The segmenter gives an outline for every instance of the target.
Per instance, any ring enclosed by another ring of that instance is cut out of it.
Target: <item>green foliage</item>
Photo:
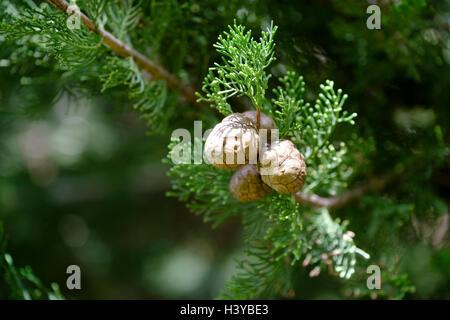
[[[103,73],[99,75],[99,79],[103,83],[102,92],[114,88],[124,86],[127,88],[128,96],[134,103],[134,108],[138,110],[141,117],[147,120],[148,125],[158,132],[164,132],[167,128],[167,122],[174,113],[174,103],[165,103],[169,100],[173,98],[168,92],[165,82],[161,80],[147,82],[141,71],[132,58],[128,58],[124,59],[116,57],[108,57],[107,62],[103,68]],[[162,121],[161,117],[164,113],[166,120]]]
[[[102,54],[104,49],[101,38],[84,27],[79,29],[69,30],[67,26],[67,18],[59,12],[56,12],[45,3],[41,7],[33,6],[23,9],[18,17],[15,18],[7,14],[5,18],[0,23],[0,35],[5,35],[7,40],[25,42],[30,41],[38,44],[45,51],[53,55],[64,69],[69,69],[84,66],[90,64]]]
[[[126,43],[132,43],[129,35],[137,25],[140,20],[142,15],[141,4],[142,1],[130,1],[122,0],[120,1],[114,1],[109,5],[106,6],[106,16],[108,25],[115,36],[120,40]]]
[[[322,270],[336,277],[348,279],[352,276],[357,267],[357,256],[368,259],[369,255],[357,247],[354,243],[350,233],[345,232],[347,222],[341,224],[338,220],[333,221],[327,210],[313,210],[306,208],[300,209],[300,205],[293,203],[289,196],[278,195],[263,199],[259,206],[259,210],[247,211],[243,217],[246,244],[245,259],[238,261],[237,272],[226,285],[226,290],[222,292],[220,298],[229,299],[246,299],[262,297],[293,297],[295,288],[293,284],[294,275],[303,267],[310,269],[309,277],[317,277]]]
[[[345,183],[351,172],[343,160],[347,150],[345,143],[330,141],[331,136],[338,124],[343,123],[353,124],[357,113],[350,114],[342,108],[348,96],[339,89],[335,91],[333,82],[327,80],[324,85],[320,85],[321,92],[313,107],[304,100],[305,84],[303,77],[294,72],[290,71],[285,76],[278,79],[283,86],[278,86],[274,91],[275,97],[272,102],[276,108],[268,111],[274,118],[280,130],[280,138],[290,137],[305,157],[308,165],[308,184],[304,189],[309,192],[316,192],[335,195],[345,187]]]
[[[357,116],[355,112],[349,116],[347,111],[342,109],[348,95],[342,93],[342,89],[334,90],[334,82],[327,80],[325,84],[320,86],[321,92],[313,107],[308,103],[304,101],[305,84],[303,77],[291,71],[278,80],[284,85],[273,90],[276,97],[273,102],[278,108],[273,115],[280,129],[280,137],[284,137],[288,136],[299,142],[299,144],[306,158],[315,157],[327,144],[333,131],[339,123],[346,123],[354,124],[353,119]]]
[[[43,60],[51,64],[51,59],[55,59],[57,63],[53,68],[65,74],[61,77],[83,82],[84,86],[90,82],[100,82],[102,87],[101,91],[105,93],[106,89],[124,91],[141,116],[148,121],[148,125],[156,132],[163,132],[167,130],[168,123],[173,116],[176,102],[176,95],[172,92],[168,93],[165,83],[160,80],[149,81],[131,58],[121,58],[110,52],[103,44],[101,37],[87,29],[82,22],[80,28],[69,29],[67,25],[67,16],[45,3],[38,7],[31,0],[20,6],[7,1],[1,5],[5,8],[0,17],[0,35],[5,36],[6,41],[15,43],[19,46],[31,46],[35,56],[43,56]],[[92,15],[93,19],[100,25],[110,30],[120,40],[131,45],[131,33],[139,22],[142,14],[140,3],[124,1],[83,1],[80,6]],[[62,86],[61,90],[67,89]]]
[[[82,5],[88,16],[100,26],[103,26],[104,24],[105,8],[108,2],[112,2],[111,1],[105,0],[95,0],[89,1],[81,0]]]
[[[274,113],[271,108],[265,111],[270,114],[277,124],[279,128],[281,128],[279,133],[281,138],[288,137],[294,137],[298,139],[299,134],[302,129],[301,117],[300,112],[310,105],[304,101],[305,83],[302,76],[298,76],[295,72],[288,71],[287,74],[279,79],[283,86],[284,87],[279,86],[273,90],[276,97],[273,99],[273,103],[277,108]]]
[[[332,269],[331,273],[343,278],[348,279],[355,273],[357,258],[358,255],[368,260],[370,256],[356,246],[353,240],[354,232],[345,232],[346,226],[349,222],[345,221],[340,225],[339,220],[333,221],[326,209],[322,209],[312,220],[311,224],[307,229],[309,236],[309,251],[306,255],[304,264],[319,264],[313,270],[325,269],[329,265]]]
[[[227,218],[240,212],[252,211],[256,208],[254,204],[246,204],[239,202],[232,198],[228,189],[229,180],[233,172],[220,170],[210,165],[194,165],[190,164],[177,164],[172,167],[168,174],[172,182],[172,190],[166,194],[171,197],[176,197],[182,201],[189,201],[188,208],[193,212],[197,214],[202,214],[205,222],[212,222],[215,228]],[[182,142],[174,139],[169,146],[169,155],[171,155],[173,148]],[[165,163],[171,163],[170,158],[166,158]],[[189,143],[188,148],[192,145]]]
[[[25,266],[27,267],[17,269],[13,264],[13,260],[10,254],[6,253],[6,241],[2,223],[0,223],[0,275],[8,284],[10,291],[10,299],[29,300],[59,300],[64,299],[60,292],[57,283],[52,283],[50,289],[45,286],[34,274],[30,266]]]
[[[228,187],[232,172],[217,169],[209,165],[174,164],[169,174],[172,180],[174,192],[168,194],[189,202],[188,207],[198,214],[204,214],[205,221],[214,221],[214,227],[231,215],[241,214],[245,226],[246,260],[239,262],[238,272],[227,285],[227,289],[221,297],[228,298],[252,298],[282,296],[289,296],[293,290],[290,279],[291,272],[300,266],[302,258],[303,265],[313,269],[309,276],[317,276],[323,269],[328,270],[339,277],[348,279],[355,271],[357,254],[368,260],[369,256],[355,245],[351,236],[345,233],[346,224],[333,221],[327,210],[302,207],[289,195],[280,195],[272,193],[255,204],[242,204],[231,198]],[[331,81],[320,87],[322,91],[313,109],[303,100],[304,86],[303,78],[290,71],[286,76],[279,80],[285,87],[278,87],[275,91],[274,110],[267,110],[273,115],[284,137],[289,135],[300,146],[307,156],[308,170],[311,174],[308,178],[309,191],[317,189],[332,192],[338,190],[337,186],[344,184],[348,175],[343,174],[343,161],[346,150],[342,145],[337,151],[330,140],[332,130],[340,123],[347,122],[352,124],[356,114],[349,115],[342,110],[346,97],[340,89],[335,92]],[[235,34],[222,41],[227,49],[220,51],[228,56],[234,53],[236,62],[240,57],[263,56],[269,51],[273,55],[273,49],[267,50],[267,46],[261,45],[246,46],[250,33],[243,34],[244,27],[234,25]],[[247,82],[248,77],[237,77],[232,80],[234,86],[248,89]],[[225,67],[218,68],[222,83],[228,82],[228,72],[236,71]],[[267,81],[253,83],[261,88],[249,90],[263,95],[267,85]],[[239,65],[242,70],[251,69],[243,58]],[[213,83],[214,79],[211,72],[206,79],[206,83]],[[169,150],[172,150],[178,141],[174,141]],[[259,96],[258,101],[264,100],[264,96]],[[225,101],[229,96],[221,96]]]
[[[267,31],[263,31],[259,43],[252,38],[251,31],[245,31],[245,26],[239,26],[235,24],[233,27],[229,26],[229,31],[219,36],[218,42],[214,46],[219,53],[222,54],[222,64],[215,63],[213,67],[209,68],[209,74],[204,78],[203,90],[206,94],[206,98],[199,95],[200,100],[211,102],[222,114],[227,115],[232,113],[231,107],[227,100],[234,96],[241,96],[246,95],[251,101],[256,108],[262,106],[270,75],[266,74],[265,69],[275,60],[274,55],[274,45],[273,38],[276,32],[277,27],[272,24]]]
[[[290,282],[286,281],[289,277],[288,269],[284,268],[282,263],[274,261],[272,256],[266,246],[253,242],[253,246],[249,247],[245,252],[247,259],[237,262],[237,267],[238,271],[226,285],[226,291],[221,292],[220,299],[248,299],[252,297],[274,297],[282,295],[287,296],[291,293],[292,287]]]

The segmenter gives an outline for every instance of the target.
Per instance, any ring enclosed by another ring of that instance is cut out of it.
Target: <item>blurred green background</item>
[[[241,256],[241,229],[239,217],[214,230],[185,208],[184,204],[165,196],[171,185],[166,173],[168,166],[160,162],[166,155],[170,132],[151,135],[145,121],[133,110],[124,88],[112,89],[100,94],[100,85],[94,81],[80,84],[75,81],[76,75],[64,73],[54,67],[56,61],[43,59],[31,48],[8,42],[2,36],[0,44],[0,215],[8,240],[7,251],[13,255],[16,266],[30,265],[44,283],[57,282],[66,297],[75,299],[194,298],[215,298],[235,268],[234,259]],[[144,14],[152,20],[146,28],[161,31],[136,36],[136,47],[150,42],[159,53],[160,62],[175,74],[198,88],[208,68],[218,57],[212,45],[220,34],[234,19],[252,29],[256,34],[272,20],[279,28],[275,39],[277,60],[269,71],[277,77],[290,67],[304,75],[309,90],[313,91],[326,79],[333,79],[349,96],[347,110],[358,113],[357,126],[342,128],[335,134],[348,137],[353,133],[373,141],[374,150],[361,168],[361,175],[376,175],[396,166],[413,167],[406,177],[389,191],[390,198],[367,197],[340,210],[336,215],[348,218],[353,232],[370,235],[360,240],[367,251],[388,240],[389,228],[370,227],[365,215],[369,212],[383,223],[399,227],[390,231],[402,239],[401,246],[393,245],[384,254],[393,259],[399,258],[400,270],[407,272],[416,292],[407,298],[450,298],[449,198],[450,180],[450,158],[446,155],[449,138],[450,99],[450,1],[368,1],[354,0],[252,1],[149,1],[142,4]],[[325,276],[314,280],[299,274],[298,298],[344,298],[338,282]],[[209,118],[193,106],[180,104],[170,129],[181,127],[193,130],[193,119]],[[65,290],[66,268],[72,264],[80,265],[82,272],[82,290]],[[382,30],[366,29],[366,7],[374,2],[382,8]],[[414,216],[400,220],[402,204],[413,208]],[[7,298],[9,293],[7,284],[0,277],[0,298]]]

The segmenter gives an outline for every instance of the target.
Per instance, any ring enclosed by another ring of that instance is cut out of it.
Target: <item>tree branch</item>
[[[374,177],[369,180],[366,184],[361,185],[338,196],[332,197],[322,197],[315,194],[310,195],[299,192],[295,193],[295,198],[297,202],[308,205],[319,207],[323,207],[331,209],[336,209],[341,207],[347,204],[360,198],[364,194],[369,191],[380,191],[384,189],[387,185],[397,180],[401,176],[397,174],[392,174],[382,178],[378,177]]]
[[[148,59],[148,58],[127,44],[122,42],[109,32],[102,28],[98,28],[92,20],[80,11],[80,16],[83,23],[89,30],[98,34],[102,37],[104,43],[113,51],[123,57],[132,57],[138,66],[150,74],[157,79],[164,79],[166,82],[169,88],[179,92],[186,100],[197,105],[203,105],[205,104],[197,101],[197,97],[194,90],[189,86],[184,84],[176,77],[164,68]],[[46,0],[65,13],[70,5],[64,0]]]
[[[197,102],[197,97],[194,89],[189,86],[184,84],[176,77],[159,64],[153,62],[144,55],[137,51],[127,44],[122,42],[109,32],[102,28],[98,28],[92,20],[80,11],[80,16],[83,23],[89,30],[98,34],[102,37],[104,43],[114,52],[123,57],[132,57],[138,66],[143,70],[147,72],[157,79],[163,79],[167,82],[168,87],[178,92],[188,101],[197,105],[205,105],[205,102]],[[303,204],[319,207],[325,207],[331,209],[335,209],[343,206],[352,201],[356,200],[368,191],[373,190],[380,191],[397,176],[391,176],[384,179],[380,178],[372,178],[367,184],[362,185],[339,196],[326,198],[314,194],[310,195],[299,192],[295,194],[296,201]],[[66,14],[69,4],[64,0],[46,0],[50,3]]]

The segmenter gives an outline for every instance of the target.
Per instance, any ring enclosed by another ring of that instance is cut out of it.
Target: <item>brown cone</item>
[[[300,153],[292,142],[288,140],[278,140],[273,143],[263,151],[261,159],[260,171],[262,180],[269,186],[278,192],[284,194],[292,194],[301,190],[306,180],[306,166],[303,155]]]
[[[266,129],[267,131],[267,142],[270,143],[271,141],[271,135],[272,129],[277,129],[277,127],[275,121],[270,117],[263,113],[261,113],[260,116],[260,130],[262,129]],[[243,115],[252,121],[255,125],[256,127],[257,123],[257,111],[247,111],[243,113]]]
[[[205,143],[205,154],[211,164],[220,169],[228,169],[233,170],[241,167],[249,163],[256,163],[259,146],[259,137],[256,129],[256,125],[246,117],[239,113],[235,113],[223,119],[221,123],[217,124],[211,132]]]
[[[237,170],[233,175],[230,181],[229,188],[232,196],[237,200],[243,202],[249,202],[258,200],[262,198],[266,195],[271,191],[270,187],[264,184],[258,171],[255,165],[245,165],[245,166]]]

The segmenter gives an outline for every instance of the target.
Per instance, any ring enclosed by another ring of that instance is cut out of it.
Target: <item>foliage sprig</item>
[[[220,35],[218,41],[214,46],[218,52],[222,55],[221,63],[215,63],[204,80],[202,88],[206,95],[205,97],[198,94],[199,100],[211,102],[222,114],[227,115],[231,114],[232,112],[228,99],[234,96],[247,96],[256,108],[262,106],[270,75],[265,73],[265,69],[275,60],[274,53],[274,43],[273,38],[277,29],[272,23],[267,31],[263,31],[259,41],[254,40],[250,30],[247,32],[244,26],[236,25],[236,21],[233,27],[229,26],[229,30]]]

